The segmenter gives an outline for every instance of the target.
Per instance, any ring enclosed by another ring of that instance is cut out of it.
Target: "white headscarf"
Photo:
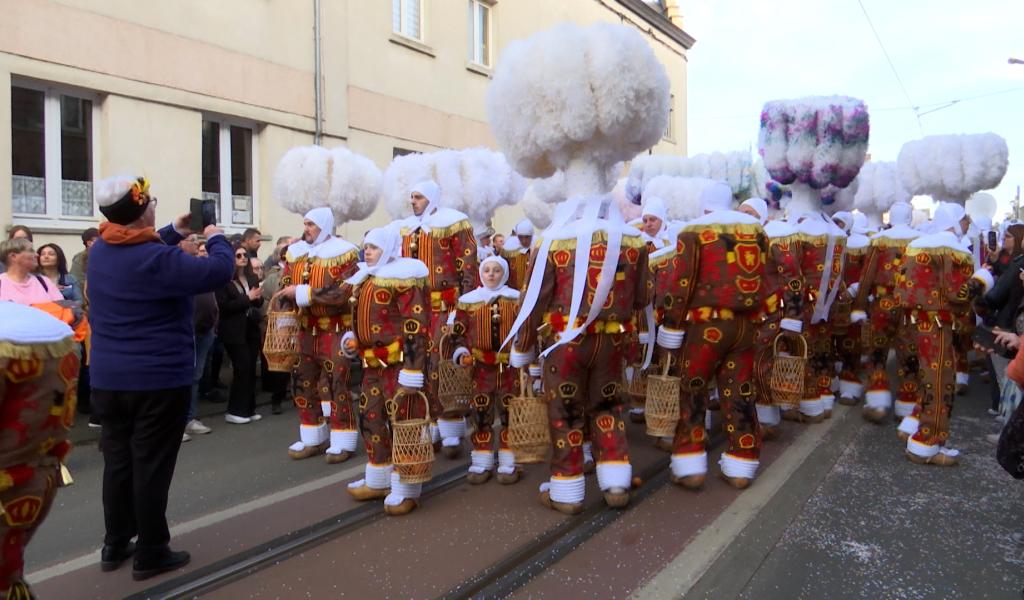
[[[963,234],[959,224],[966,214],[964,207],[956,203],[942,202],[937,208],[932,221],[932,231],[935,233],[952,229],[955,234],[959,237]]]
[[[650,215],[660,219],[662,222],[664,228],[668,221],[668,215],[667,208],[663,199],[656,196],[651,196],[646,199],[640,216]]]
[[[897,202],[889,209],[889,221],[890,225],[895,226],[899,225],[910,226],[913,219],[913,209],[912,205],[906,202]]]
[[[319,245],[333,237],[334,228],[335,224],[334,215],[331,209],[327,207],[318,207],[307,212],[304,216],[304,220],[310,220],[319,227],[321,231],[317,238],[309,245],[314,247]]]
[[[364,246],[370,244],[380,248],[382,252],[380,258],[375,265],[371,266],[364,262],[359,262],[357,272],[347,279],[346,283],[356,285],[362,282],[370,276],[375,274],[384,266],[400,257],[401,249],[401,236],[394,227],[384,227],[370,230],[364,238]]]
[[[418,220],[416,226],[423,229],[425,232],[429,232],[429,227],[426,222],[431,214],[435,212],[439,205],[441,193],[438,184],[432,180],[424,180],[413,185],[410,190],[410,195],[417,192],[423,195],[428,201],[428,205],[418,217],[414,215],[413,218]]]
[[[532,222],[528,219],[523,219],[515,225],[514,231],[517,236],[530,236],[534,235],[534,228]]]
[[[853,222],[851,226],[851,231],[853,234],[866,235],[870,229],[867,218],[864,214],[857,212],[859,213],[852,213],[853,217]]]
[[[838,211],[832,217],[833,224],[838,220],[842,222],[843,224],[841,228],[845,233],[849,234],[851,231],[853,223],[853,214],[848,211]],[[837,227],[840,224],[836,223]]]
[[[715,183],[708,186],[703,189],[700,195],[700,202],[702,210],[708,213],[723,210],[732,210],[732,194],[730,186],[724,182],[716,181]]]
[[[507,286],[507,282],[509,278],[509,267],[507,261],[503,258],[497,255],[493,255],[481,260],[479,267],[479,271],[481,282],[483,282],[483,269],[485,265],[492,262],[500,265],[503,270],[503,277],[497,286],[493,288],[488,287],[484,284],[460,297],[460,302],[470,303],[489,302],[494,298],[500,296],[511,298],[518,298],[519,292]]]
[[[768,218],[768,206],[766,201],[757,197],[752,197],[743,202],[740,206],[747,206],[756,212],[763,226],[766,223]]]

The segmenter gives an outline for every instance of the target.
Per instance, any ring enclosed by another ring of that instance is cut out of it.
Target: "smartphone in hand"
[[[216,224],[216,201],[192,198],[190,200],[190,229],[196,233],[202,233],[205,228],[209,225]]]

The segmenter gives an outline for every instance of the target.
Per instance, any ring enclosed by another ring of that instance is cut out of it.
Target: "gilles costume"
[[[960,229],[960,221],[964,216],[964,207],[953,204],[942,204],[937,211],[933,223],[935,233],[918,238],[909,244],[906,251],[905,277],[896,294],[906,314],[910,344],[907,366],[908,375],[916,378],[918,384],[917,403],[911,415],[904,418],[899,427],[901,437],[908,435],[906,457],[914,462],[950,466],[958,463],[958,451],[946,447],[952,408],[956,392],[956,363],[958,355],[953,336],[962,324],[958,317],[978,295],[992,287],[992,275],[984,269],[975,269],[973,257],[952,229]]]
[[[768,384],[773,366],[774,341],[780,332],[780,326],[784,321],[795,324],[799,330],[801,314],[801,297],[802,287],[799,254],[793,250],[799,246],[796,229],[783,219],[764,223],[768,210],[764,200],[756,198],[743,202],[761,216],[761,220],[768,243],[764,275],[765,297],[763,309],[764,320],[758,325],[756,364],[758,386],[756,410],[764,437],[769,439],[777,434],[781,419],[781,405],[773,398]],[[793,411],[797,406],[791,405],[784,407]]]
[[[303,217],[317,224],[322,231],[314,242],[298,241],[289,246],[282,285],[297,285],[295,299],[299,309],[300,331],[298,337],[299,360],[293,372],[293,396],[300,418],[300,439],[289,447],[288,454],[295,459],[303,459],[326,451],[326,462],[333,463],[345,461],[356,449],[358,437],[357,426],[348,389],[349,362],[341,347],[342,336],[351,326],[351,314],[347,299],[340,297],[338,290],[346,278],[354,274],[359,256],[358,248],[343,239],[334,236],[334,217],[330,208],[322,207],[310,211]]]
[[[553,448],[550,481],[541,485],[541,503],[568,514],[581,511],[584,497],[584,433],[588,425],[592,440],[598,483],[609,506],[623,506],[628,503],[632,475],[619,392],[622,364],[635,329],[634,314],[647,306],[648,251],[637,229],[626,225],[608,196],[586,198],[572,197],[559,210],[533,254],[526,291],[521,297],[520,312],[511,330],[517,337],[510,359],[511,366],[525,368],[534,358],[540,328],[555,341],[543,352],[543,387],[548,403]]]
[[[526,278],[534,230],[532,223],[527,219],[523,219],[514,227],[515,239],[510,240],[497,254],[508,263],[509,269],[508,286],[516,290],[522,291],[526,284]],[[530,243],[523,245],[519,243],[518,236],[530,236]]]
[[[40,310],[11,302],[1,302],[0,307],[0,408],[0,492],[0,543],[3,547],[0,562],[0,597],[24,599],[35,598],[23,578],[25,548],[47,515],[60,486],[71,481],[62,464],[71,447],[67,435],[74,422],[79,364],[71,327]]]
[[[723,475],[736,487],[745,488],[754,477],[759,463],[761,436],[755,407],[756,391],[754,381],[755,339],[766,292],[764,277],[768,242],[758,218],[729,209],[732,194],[726,184],[717,184],[702,194],[702,204],[706,214],[687,223],[678,236],[677,251],[669,267],[674,285],[660,301],[664,311],[664,321],[658,332],[658,346],[677,357],[681,379],[680,398],[680,419],[676,430],[671,461],[671,478],[691,490],[703,485],[707,467],[704,391],[711,380],[716,378],[728,443],[720,462]]]
[[[466,432],[464,418],[454,415],[444,415],[437,395],[438,387],[439,341],[448,330],[449,315],[461,295],[478,287],[478,269],[477,248],[472,226],[466,215],[453,209],[439,207],[441,190],[434,181],[423,181],[413,186],[410,192],[418,192],[428,199],[428,205],[420,216],[413,215],[397,222],[402,239],[401,256],[422,261],[428,269],[427,282],[429,317],[427,349],[429,354],[426,365],[428,397],[431,403],[431,412],[437,421],[446,454],[452,457],[457,455]]]
[[[835,302],[844,288],[842,277],[846,239],[846,234],[830,220],[818,213],[808,213],[796,226],[799,242],[796,247],[800,260],[800,271],[803,285],[802,294],[802,323],[797,325],[785,320],[780,327],[799,333],[801,328],[808,345],[809,360],[804,396],[800,404],[800,418],[812,422],[819,422],[831,414],[835,398],[832,386],[835,369],[832,341],[833,324],[829,322]]]
[[[396,410],[400,420],[424,417],[423,406],[413,394],[397,406],[388,408],[391,400],[401,387],[417,390],[424,388],[427,357],[427,334],[430,315],[427,297],[427,268],[421,261],[400,257],[401,239],[392,228],[379,228],[368,232],[364,243],[381,248],[382,255],[376,264],[359,263],[357,272],[345,281],[341,294],[354,306],[351,331],[345,334],[344,346],[349,347],[352,339],[356,354],[363,359],[364,373],[359,403],[361,432],[368,457],[364,478],[348,485],[348,492],[359,501],[384,497],[385,511],[393,515],[407,514],[417,506],[422,484],[404,484],[392,470],[392,436],[388,410]]]
[[[482,483],[488,480],[495,466],[493,422],[497,411],[502,427],[499,438],[497,477],[500,483],[514,483],[519,477],[513,453],[508,444],[508,402],[518,393],[519,371],[510,367],[508,350],[502,352],[502,343],[509,334],[518,311],[519,292],[507,285],[510,267],[501,256],[489,256],[480,263],[481,280],[485,264],[492,263],[500,265],[505,272],[502,281],[493,289],[483,286],[461,296],[458,300],[452,332],[456,346],[451,359],[458,364],[467,356],[471,357],[474,388],[469,418],[476,427],[470,439],[473,446],[468,477],[471,483]]]
[[[852,309],[866,262],[870,241],[866,235],[867,229],[866,219],[863,215],[848,213],[836,213],[834,218],[838,219],[842,215],[843,223],[847,224],[848,234],[843,271],[843,280],[847,293],[842,296],[843,315],[849,315],[842,325],[837,326],[834,337],[835,351],[842,366],[839,376],[839,402],[847,405],[853,405],[864,395],[864,386],[861,378],[863,370],[861,360],[863,352],[863,331],[866,314],[862,312],[853,313]]]
[[[892,387],[886,368],[890,348],[897,351],[899,383],[895,415],[900,418],[910,415],[917,400],[917,381],[906,377],[906,335],[902,334],[904,312],[900,306],[896,291],[903,281],[901,275],[906,261],[905,257],[908,244],[920,236],[920,232],[910,227],[913,209],[909,203],[900,202],[893,205],[889,212],[890,228],[872,235],[860,283],[855,293],[853,312],[854,317],[861,313],[868,317],[865,327],[870,369],[863,416],[867,419],[881,424],[893,404]]]

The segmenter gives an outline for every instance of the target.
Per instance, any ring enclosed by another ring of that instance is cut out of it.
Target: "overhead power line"
[[[908,107],[912,109],[917,119],[920,130],[923,136],[923,128],[920,118],[921,114],[911,98],[881,38],[876,29],[862,0],[857,0],[860,7],[871,30],[897,81],[902,92],[908,103]]]

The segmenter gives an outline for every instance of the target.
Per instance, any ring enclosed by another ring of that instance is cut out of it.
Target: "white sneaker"
[[[225,414],[225,422],[233,424],[247,424],[251,422],[251,418],[237,416],[229,413]]]
[[[205,426],[202,422],[197,419],[191,419],[186,426],[185,431],[187,434],[196,435],[208,434],[213,430],[209,427]]]
[[[262,419],[261,415],[257,413],[253,413],[249,418],[249,420],[253,421],[257,421]]]
[[[192,439],[190,435],[187,433],[183,433],[182,439],[182,443],[190,441]]]

